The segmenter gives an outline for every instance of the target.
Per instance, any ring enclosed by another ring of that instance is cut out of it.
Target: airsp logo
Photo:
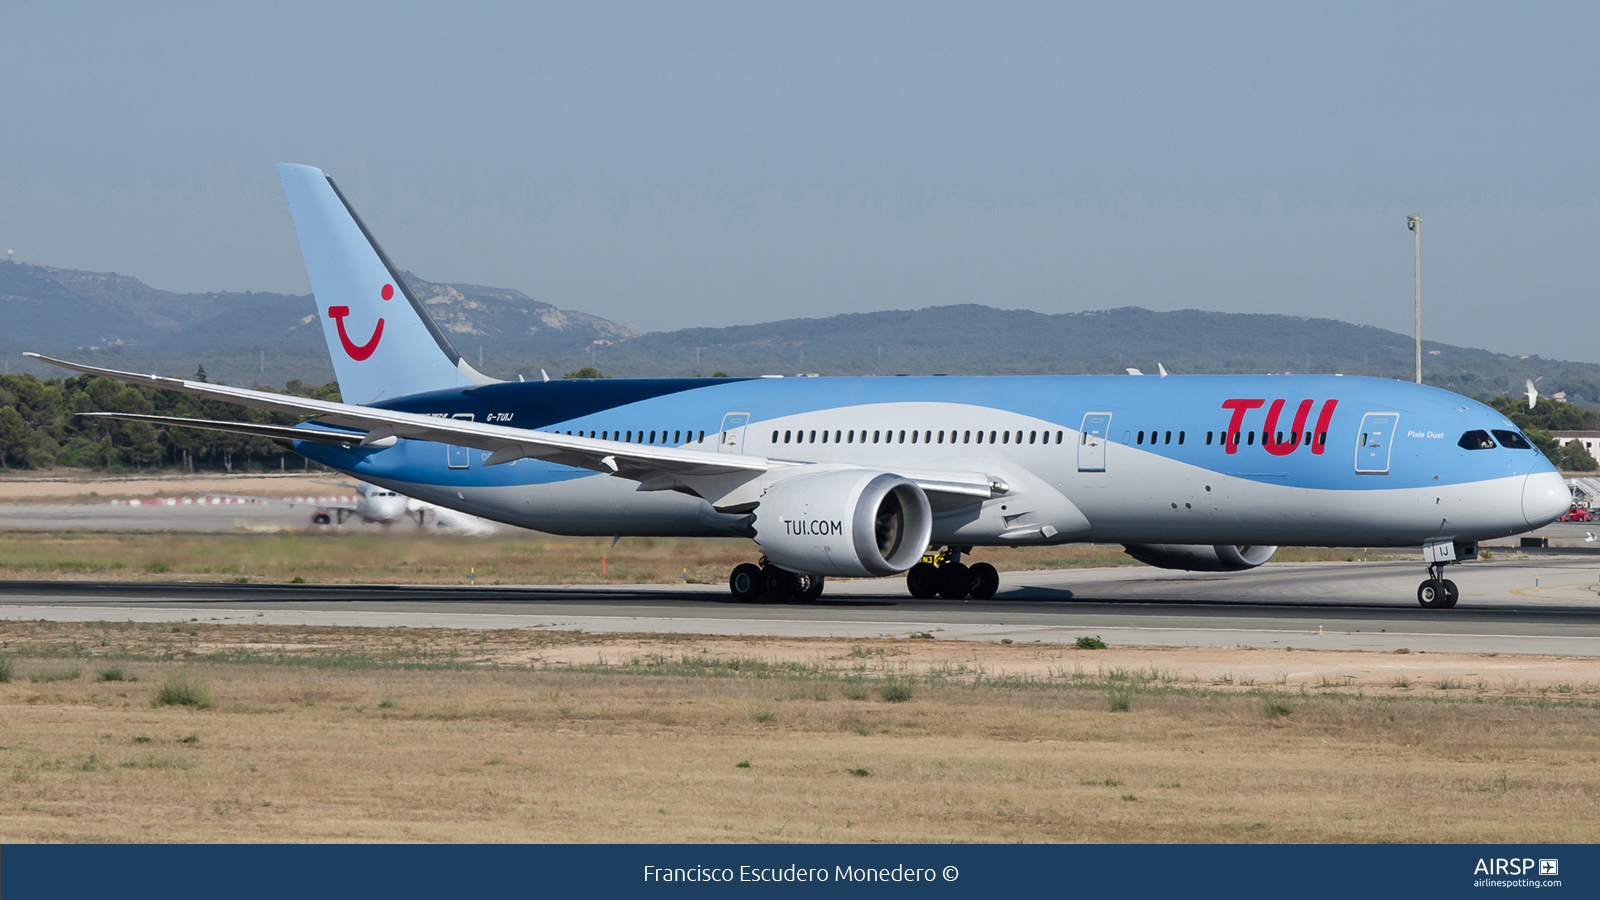
[[[1535,860],[1530,858],[1492,858],[1486,859],[1480,858],[1474,871],[1474,875],[1507,875],[1518,876],[1530,873],[1534,870]],[[1558,875],[1558,860],[1552,859],[1538,859],[1539,875]]]

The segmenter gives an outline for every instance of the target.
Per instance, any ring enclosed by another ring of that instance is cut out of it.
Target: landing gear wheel
[[[913,597],[920,600],[926,600],[934,598],[939,592],[940,581],[938,568],[930,563],[919,562],[907,572],[906,578],[908,590]]]
[[[766,596],[771,600],[779,602],[793,602],[800,590],[799,578],[794,573],[769,565],[764,570],[764,583]]]
[[[1446,587],[1440,580],[1431,578],[1421,583],[1417,591],[1417,600],[1422,607],[1430,609],[1447,608],[1448,600],[1448,595]]]
[[[970,567],[973,580],[971,595],[974,599],[985,600],[992,598],[998,590],[999,584],[999,575],[994,566],[985,562],[979,562]]]
[[[813,602],[820,598],[824,589],[824,576],[818,575],[805,575],[800,576],[803,586],[798,595],[798,599],[805,602]]]
[[[1458,602],[1460,594],[1456,584],[1452,581],[1444,578],[1441,583],[1445,590],[1446,596],[1441,608],[1454,608]]]
[[[939,580],[938,594],[946,599],[953,600],[963,599],[971,592],[974,585],[974,579],[970,569],[964,564],[957,562],[949,562],[936,568]]]
[[[732,571],[729,582],[731,593],[737,602],[755,602],[762,594],[764,586],[763,572],[759,567],[747,563],[736,566]]]

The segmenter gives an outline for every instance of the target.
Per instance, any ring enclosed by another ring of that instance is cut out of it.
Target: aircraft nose
[[[1572,501],[1571,492],[1558,472],[1550,471],[1536,472],[1527,475],[1522,496],[1523,515],[1530,527],[1537,528],[1554,521],[1569,509]]]

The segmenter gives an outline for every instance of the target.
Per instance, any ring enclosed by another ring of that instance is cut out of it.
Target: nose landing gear
[[[1429,567],[1429,578],[1420,584],[1417,591],[1418,602],[1422,607],[1432,609],[1444,609],[1453,608],[1459,599],[1459,590],[1453,581],[1442,578],[1443,565]]]
[[[1459,590],[1454,582],[1443,577],[1445,567],[1454,562],[1477,558],[1477,544],[1472,542],[1436,541],[1423,545],[1424,560],[1428,563],[1428,578],[1419,585],[1416,598],[1422,607],[1430,609],[1447,609],[1455,607],[1460,597]]]

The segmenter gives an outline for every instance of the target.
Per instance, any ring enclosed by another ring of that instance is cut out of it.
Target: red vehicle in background
[[[1559,517],[1558,521],[1565,522],[1589,522],[1594,521],[1594,515],[1587,509],[1573,504],[1566,513]]]

